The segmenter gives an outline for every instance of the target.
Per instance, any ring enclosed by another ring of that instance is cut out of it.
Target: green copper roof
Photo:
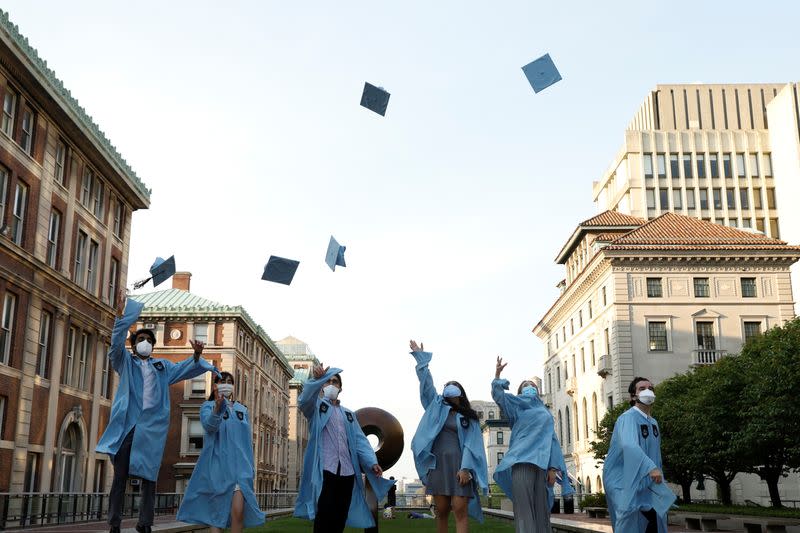
[[[131,295],[130,298],[145,305],[144,309],[141,314],[142,317],[153,317],[173,315],[177,315],[206,318],[220,317],[241,318],[247,325],[263,342],[269,346],[287,369],[292,370],[284,354],[272,340],[263,328],[255,322],[243,306],[235,306],[222,304],[196,295],[187,291],[175,288],[166,290],[143,294]]]
[[[47,66],[47,62],[40,58],[36,49],[30,45],[28,39],[19,32],[18,26],[10,21],[8,13],[0,9],[0,28],[4,29],[42,77],[49,83],[51,88],[80,120],[81,124],[93,134],[98,142],[118,165],[122,168],[133,181],[141,194],[149,199],[151,192],[136,174],[114,146],[86,112],[85,110],[64,86],[62,81],[57,78],[55,72]]]
[[[308,379],[309,375],[309,369],[295,369],[293,378],[290,381],[290,385],[296,385],[305,383]]]

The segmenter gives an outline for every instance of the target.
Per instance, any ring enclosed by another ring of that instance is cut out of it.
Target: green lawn
[[[412,531],[422,533],[435,533],[435,521],[430,519],[412,520],[404,517],[408,514],[402,511],[400,517],[390,520],[381,520],[379,524],[380,533],[403,532]],[[247,533],[270,533],[274,532],[289,533],[306,533],[312,531],[312,522],[293,518],[284,518],[267,522],[266,526],[259,528],[247,528]],[[487,518],[483,524],[470,520],[470,531],[484,533],[510,533],[514,531],[513,522]],[[450,530],[455,531],[454,517],[450,516]],[[344,530],[349,533],[362,532],[364,530],[348,528]]]

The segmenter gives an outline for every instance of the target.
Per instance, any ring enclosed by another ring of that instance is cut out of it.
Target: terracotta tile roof
[[[595,241],[600,241],[609,242],[621,237],[623,235],[625,235],[626,231],[621,231],[619,232],[609,232],[597,234],[594,238]]]
[[[641,218],[613,211],[606,211],[595,216],[580,223],[579,226],[583,227],[588,226],[640,226],[646,223],[646,220]]]
[[[640,227],[614,240],[603,249],[610,251],[615,250],[642,249],[647,250],[659,249],[704,250],[744,249],[753,250],[780,250],[799,251],[800,246],[787,246],[784,241],[768,237],[760,233],[733,228],[695,218],[668,212],[646,223]]]

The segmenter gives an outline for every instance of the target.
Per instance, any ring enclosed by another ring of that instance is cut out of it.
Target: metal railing
[[[0,493],[0,530],[106,520],[108,512],[108,494],[104,493]],[[256,497],[261,510],[267,510],[294,507],[297,492],[272,492],[270,493],[257,493]],[[174,493],[157,493],[155,497],[155,515],[176,514],[184,494]],[[139,494],[129,493],[124,496],[122,517],[133,517],[138,515],[141,498]]]

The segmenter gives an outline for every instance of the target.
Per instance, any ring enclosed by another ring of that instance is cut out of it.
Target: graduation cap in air
[[[381,87],[377,87],[367,82],[365,82],[360,105],[382,116],[385,116],[390,96],[390,94]]]
[[[336,266],[346,267],[344,255],[346,247],[339,244],[333,236],[331,236],[328,247],[325,260],[326,263],[333,272]]]
[[[551,58],[548,53],[526,65],[522,69],[533,89],[537,93],[554,84],[561,80],[562,78]]]
[[[176,271],[175,260],[174,255],[165,260],[158,256],[149,270],[151,277],[134,283],[134,289],[138,289],[144,286],[148,281],[152,280],[154,287],[156,287],[174,275]]]
[[[299,261],[284,258],[276,256],[271,256],[265,266],[263,274],[261,279],[264,280],[287,285],[290,285],[292,280],[299,265]]]

